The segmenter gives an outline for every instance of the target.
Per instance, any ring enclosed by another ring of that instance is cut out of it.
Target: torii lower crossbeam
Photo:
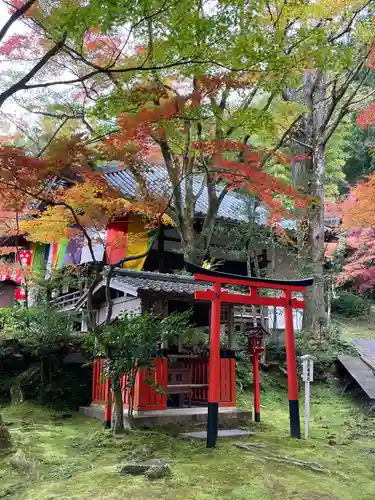
[[[285,339],[287,364],[290,429],[291,436],[298,439],[301,437],[298,398],[298,385],[293,320],[293,308],[304,308],[304,301],[293,298],[293,292],[302,292],[314,283],[312,278],[297,280],[274,280],[251,278],[208,270],[191,264],[186,264],[186,269],[193,273],[196,280],[211,283],[211,289],[195,292],[195,300],[211,301],[210,350],[208,402],[207,438],[207,448],[212,448],[216,446],[218,431],[218,411],[220,390],[219,386],[220,376],[220,319],[221,303],[229,303],[274,306],[284,308],[285,324]],[[233,293],[227,290],[222,290],[222,285],[238,285],[250,288],[250,294]],[[282,293],[282,297],[269,297],[259,295],[259,289],[268,289],[277,290]]]

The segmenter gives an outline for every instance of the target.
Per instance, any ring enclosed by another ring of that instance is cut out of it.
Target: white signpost
[[[313,375],[314,361],[317,359],[312,356],[307,354],[308,355],[301,356],[302,366],[302,378],[305,383],[305,425],[304,427],[305,439],[309,439],[310,423],[310,382],[313,382]]]

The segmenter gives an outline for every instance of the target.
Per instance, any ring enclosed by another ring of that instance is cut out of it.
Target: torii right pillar
[[[292,437],[300,439],[301,437],[298,394],[298,387],[297,368],[295,348],[294,329],[293,318],[292,295],[291,291],[285,291],[283,296],[287,299],[287,303],[284,309],[285,327],[285,334],[286,356],[287,365],[288,387],[289,410],[290,420],[290,433]]]

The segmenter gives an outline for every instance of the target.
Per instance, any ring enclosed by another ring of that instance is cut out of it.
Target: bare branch
[[[27,12],[36,1],[37,0],[29,0],[25,3],[10,16],[8,20],[3,26],[0,30],[0,41],[3,39],[9,29],[13,24],[15,22]]]
[[[303,118],[303,115],[299,115],[291,124],[284,133],[281,138],[277,144],[263,160],[261,165],[264,165],[275,152],[283,146],[287,139],[289,139],[290,134],[292,133],[293,129],[298,122]]]
[[[373,3],[373,0],[368,0],[366,3],[356,10],[354,12],[352,16],[348,21],[344,27],[335,35],[331,36],[328,40],[328,41],[333,43],[350,31],[352,27],[354,22],[360,13],[364,10],[372,3]]]
[[[365,96],[357,100],[351,102],[350,105],[356,105],[364,102],[368,100],[371,96],[375,94],[375,89],[373,90],[365,95]]]
[[[62,122],[57,128],[50,138],[46,144],[40,151],[36,157],[39,158],[42,156],[57,136],[65,124],[68,122],[69,118],[65,118]]]
[[[5,117],[6,120],[8,120],[23,134],[35,145],[36,145],[39,149],[40,145],[37,140],[36,140],[30,135],[29,135],[27,131],[10,116],[1,110],[0,111],[1,115]]]
[[[61,40],[45,54],[35,66],[21,79],[6,90],[0,94],[0,108],[8,98],[12,96],[19,91],[25,89],[30,88],[34,88],[36,87],[26,85],[47,63],[51,58],[59,52],[64,42],[67,35],[65,34]]]
[[[359,74],[362,69],[367,59],[367,54],[365,59],[358,64],[356,68],[352,73],[350,77],[346,79],[345,83],[344,83],[337,92],[337,81],[333,81],[333,91],[330,98],[331,98],[328,108],[325,114],[325,118],[322,126],[322,130],[326,130],[326,129],[335,110],[340,101],[344,96],[350,85],[355,79]],[[356,89],[352,95],[351,100],[354,97],[363,84],[369,74],[370,70],[368,68],[365,72],[359,83],[357,84]],[[344,104],[341,106],[345,106],[348,104]]]
[[[325,145],[331,137],[345,115],[350,111],[349,107],[352,103],[353,100],[356,96],[370,72],[369,68],[363,76],[354,89],[347,98],[344,104],[342,104],[341,109],[337,115],[335,119],[330,125],[329,127],[326,127],[325,132],[322,143]],[[329,121],[324,122],[328,125]],[[332,113],[330,117],[331,119]]]

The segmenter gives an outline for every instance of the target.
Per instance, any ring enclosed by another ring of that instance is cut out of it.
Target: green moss
[[[342,335],[345,339],[350,340],[354,338],[375,339],[375,331],[372,323],[367,319],[359,319],[361,318],[353,319],[346,319],[343,321],[342,317],[338,316],[334,318],[339,326]]]
[[[312,419],[312,440],[291,440],[288,435],[287,392],[269,383],[262,395],[262,424],[253,437],[241,442],[261,443],[267,446],[252,452],[237,448],[232,440],[221,440],[216,451],[206,451],[204,442],[187,442],[162,432],[137,431],[120,438],[102,430],[100,422],[88,419],[78,414],[67,420],[62,420],[51,410],[27,404],[2,409],[6,423],[13,423],[10,427],[17,452],[24,462],[33,466],[20,469],[11,464],[11,457],[5,457],[0,464],[0,498],[19,500],[88,500],[132,498],[143,500],[195,499],[304,500],[369,500],[373,498],[375,465],[374,456],[362,451],[375,448],[375,432],[372,422],[351,399],[338,396],[331,388],[321,385],[313,385]],[[150,481],[142,477],[121,477],[116,470],[123,461],[153,458],[164,458],[171,464],[172,476],[161,480]],[[319,473],[290,464],[266,459],[275,455],[317,462],[325,468],[327,472]],[[241,396],[241,406],[249,406],[251,395]],[[337,443],[333,446],[328,444],[331,439]]]

